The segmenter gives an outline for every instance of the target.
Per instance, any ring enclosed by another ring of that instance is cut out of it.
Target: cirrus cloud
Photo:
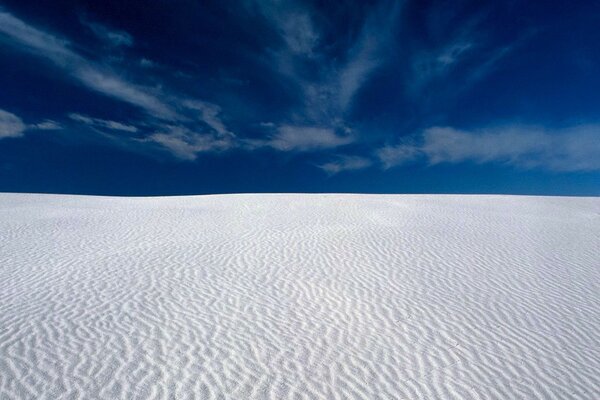
[[[0,109],[0,139],[5,138],[14,137],[18,137],[22,136],[27,127],[19,117],[7,111]]]
[[[106,128],[112,130],[116,130],[134,133],[138,131],[138,128],[134,126],[115,121],[89,117],[87,116],[75,113],[69,114],[69,118],[74,121],[82,123],[93,127]]]
[[[310,126],[297,126],[286,125],[279,127],[278,132],[270,141],[266,142],[268,146],[281,151],[304,151],[326,149],[342,146],[354,142],[354,137],[350,134],[338,134],[335,129],[331,128],[316,127]]]
[[[338,156],[335,160],[316,166],[321,169],[329,175],[334,175],[344,171],[354,171],[364,169],[369,167],[372,165],[372,161],[366,157],[342,155],[343,156]]]
[[[422,158],[430,164],[473,162],[478,164],[489,163],[499,163],[524,168],[542,168],[557,171],[585,171],[600,170],[600,125],[590,124],[552,130],[529,126],[508,126],[469,131],[446,127],[432,127],[425,130],[408,144],[404,143],[396,146],[385,146],[377,151],[377,156],[385,168],[401,165]]]
[[[59,130],[63,127],[58,123],[51,120],[45,120],[41,122],[32,124],[27,124],[18,116],[10,112],[0,109],[0,139],[10,137],[15,138],[23,136],[26,131],[36,130],[43,131]]]

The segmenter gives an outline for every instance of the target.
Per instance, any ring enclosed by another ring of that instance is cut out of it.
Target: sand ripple
[[[240,195],[163,198],[112,198],[45,195],[0,194],[0,399],[573,399],[600,399],[600,198],[559,198],[492,196],[276,195]]]

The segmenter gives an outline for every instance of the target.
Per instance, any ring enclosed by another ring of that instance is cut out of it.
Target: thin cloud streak
[[[372,160],[365,157],[357,156],[350,156],[345,155],[339,156],[335,160],[322,164],[316,166],[321,169],[329,175],[334,175],[344,171],[355,171],[367,168],[373,164]]]
[[[75,113],[69,114],[69,118],[74,121],[82,123],[91,126],[101,128],[106,128],[112,130],[116,130],[134,133],[138,131],[137,127],[119,122],[110,120],[106,120],[98,118],[94,118]]]
[[[167,95],[156,89],[132,83],[123,79],[113,70],[90,61],[71,50],[70,42],[31,26],[7,12],[0,10],[0,39],[4,36],[5,41],[21,50],[48,60],[88,88],[113,98],[133,105],[144,111],[148,117],[145,122],[151,131],[154,126],[155,133],[149,136],[143,143],[154,142],[159,144],[179,158],[192,159],[201,152],[230,148],[235,135],[227,129],[220,116],[221,108],[211,103],[171,93]],[[68,116],[73,120],[97,128],[103,128],[134,133],[138,131],[137,127],[119,122],[84,116],[74,113]],[[218,135],[199,133],[196,126],[201,121]],[[164,129],[164,121],[169,122],[168,129]],[[11,135],[18,135],[14,127]],[[228,136],[227,141],[219,137]],[[119,40],[116,36],[112,35],[112,39]],[[132,38],[126,42],[134,43]],[[103,30],[102,35],[110,32]]]
[[[126,47],[130,47],[134,45],[134,40],[132,36],[128,33],[120,30],[112,29],[102,24],[96,22],[92,22],[82,17],[81,22],[88,27],[93,34],[104,42],[110,46],[117,47],[123,46]]]
[[[505,164],[521,168],[538,168],[566,172],[600,170],[600,125],[581,125],[564,129],[550,130],[534,127],[518,126],[494,128],[472,131],[460,130],[449,127],[434,127],[427,129],[413,141],[419,144],[402,144],[395,146],[387,146],[378,150],[376,154],[384,168],[389,168],[424,158],[429,164],[473,162],[478,164],[491,163]]]
[[[71,42],[31,26],[9,13],[0,10],[0,33],[12,45],[51,62],[88,88],[140,108],[150,117],[144,122],[149,131],[155,130],[142,142],[159,144],[179,158],[192,160],[198,153],[215,150],[220,151],[235,147],[242,147],[248,150],[260,147],[268,147],[280,151],[302,152],[329,149],[350,144],[358,139],[344,123],[343,118],[356,93],[374,69],[381,64],[382,33],[389,31],[390,26],[374,23],[377,19],[372,16],[368,18],[356,43],[350,48],[346,62],[340,66],[327,68],[320,82],[307,82],[293,70],[292,77],[300,83],[305,93],[307,107],[302,124],[287,122],[279,123],[276,134],[265,140],[239,140],[222,122],[220,106],[196,99],[190,99],[174,94],[166,95],[156,89],[132,83],[123,79],[113,69],[91,62],[71,49]],[[321,39],[319,33],[315,28],[310,13],[301,7],[287,8],[274,3],[261,2],[264,14],[276,25],[284,40],[288,52],[296,57],[308,59],[323,57],[314,50]],[[134,133],[138,131],[137,126],[73,113],[71,119],[92,127]],[[107,39],[114,39],[116,45],[133,45],[133,38],[124,33],[118,37],[103,25],[87,22],[88,27],[98,36]],[[216,133],[207,132],[195,125],[200,120]],[[391,23],[395,15],[385,20]],[[160,120],[171,122],[164,125]]]
[[[360,101],[361,89],[379,89],[381,82],[370,82],[387,62],[396,62],[399,96],[408,101],[406,110],[416,109],[414,126],[432,126],[452,119],[436,108],[447,99],[457,99],[474,83],[489,75],[529,36],[524,35],[519,39],[494,38],[481,15],[471,16],[458,25],[449,11],[446,24],[434,23],[437,34],[418,36],[404,48],[399,44],[405,28],[399,25],[403,3],[387,1],[353,9],[353,16],[340,24],[338,13],[328,14],[329,9],[295,1],[243,0],[256,18],[279,36],[274,39],[258,38],[252,48],[262,75],[271,73],[274,81],[266,83],[268,95],[281,89],[283,104],[269,103],[264,115],[256,115],[255,122],[232,90],[213,93],[228,109],[188,94],[188,89],[169,77],[178,73],[163,60],[151,61],[127,53],[125,47],[134,45],[135,39],[126,32],[80,18],[80,22],[102,40],[88,48],[30,24],[0,7],[0,43],[44,60],[72,81],[94,92],[137,107],[143,114],[129,113],[126,120],[118,121],[87,115],[88,110],[66,114],[71,121],[63,121],[67,128],[82,123],[107,137],[141,151],[159,148],[182,160],[194,160],[202,153],[209,152],[269,150],[292,153],[319,152],[320,158],[327,151],[353,145],[351,152],[364,151],[368,156],[336,156],[318,167],[331,174],[365,168],[377,159],[384,169],[421,160],[431,164],[470,162],[475,163],[499,163],[526,168],[545,168],[564,171],[597,169],[594,125],[558,130],[521,126],[486,129],[463,130],[441,126],[434,126],[395,145],[378,148],[389,133],[377,131],[377,117],[377,100],[367,104]],[[5,111],[1,119],[0,137],[20,137],[28,130],[60,130],[62,124],[52,121],[28,124],[15,115]],[[383,128],[392,132],[396,129],[390,123],[390,113],[409,120],[401,108],[397,113],[386,110],[381,115]],[[107,51],[120,53],[118,58],[107,55]],[[187,79],[197,79],[191,71]],[[207,86],[205,94],[215,89]],[[401,127],[403,122],[391,121]],[[111,115],[105,110],[100,116]],[[391,67],[381,77],[387,77]],[[361,144],[370,148],[358,149]]]
[[[426,85],[431,81],[447,74],[467,57],[474,46],[473,42],[464,38],[460,38],[445,44],[441,49],[430,51],[425,51],[420,54],[415,55],[412,62],[412,68],[413,76],[410,82],[409,89],[416,94]]]
[[[331,128],[304,126],[297,126],[285,125],[278,128],[278,133],[264,144],[281,151],[310,151],[334,148],[352,143],[356,139],[350,134],[339,135],[335,130]]]
[[[59,130],[63,129],[63,126],[57,122],[52,120],[46,120],[36,124],[28,125],[28,129],[37,130],[42,130],[46,131],[51,130]]]
[[[62,129],[62,126],[57,122],[50,120],[45,120],[39,123],[33,124],[27,124],[18,116],[5,110],[0,109],[0,139],[7,138],[15,138],[22,137],[26,131],[37,130],[46,131]]]
[[[294,125],[300,131],[311,125],[331,130],[348,129],[347,117],[351,110],[356,95],[371,76],[387,60],[390,40],[398,19],[400,7],[397,3],[385,3],[370,11],[354,41],[350,44],[341,58],[333,60],[327,53],[328,44],[323,42],[322,32],[316,27],[310,9],[299,3],[284,3],[256,0],[251,2],[279,33],[284,44],[280,49],[268,52],[267,56],[272,58],[276,73],[283,75],[292,86],[298,87],[302,94],[303,106],[295,111],[292,116],[279,122],[279,126],[286,129]],[[318,66],[318,74],[307,74],[306,65]]]
[[[344,114],[349,110],[357,93],[376,70],[384,64],[388,57],[393,35],[399,18],[400,8],[400,2],[384,3],[367,16],[358,39],[349,51],[347,61],[340,70],[335,73],[338,78],[337,87],[339,106]]]
[[[149,136],[148,138],[140,140],[140,142],[158,144],[167,149],[175,156],[181,160],[192,161],[196,159],[200,153],[211,152],[222,152],[237,147],[237,143],[230,136],[222,137],[210,134],[204,134],[193,131],[185,127],[177,126],[165,126],[163,129]]]
[[[4,110],[0,109],[0,139],[7,138],[14,138],[22,136],[27,127],[20,118],[16,115]]]
[[[220,117],[221,109],[219,106],[207,102],[195,100],[188,100],[183,102],[183,105],[189,109],[198,111],[200,114],[202,120],[209,126],[216,131],[219,135],[224,136],[234,136],[234,134],[228,130],[223,122]]]
[[[404,143],[393,146],[385,146],[375,151],[375,154],[381,163],[384,169],[388,169],[392,167],[402,165],[413,161],[419,158],[422,154],[421,150],[413,144],[408,144]]]
[[[112,71],[102,68],[87,60],[70,49],[70,43],[55,36],[37,29],[27,24],[23,21],[4,11],[0,11],[0,33],[14,46],[20,50],[25,50],[50,61],[68,73],[84,85],[93,90],[136,106],[141,108],[149,114],[172,120],[178,117],[172,108],[161,101],[153,94],[151,89],[133,84],[122,79]]]

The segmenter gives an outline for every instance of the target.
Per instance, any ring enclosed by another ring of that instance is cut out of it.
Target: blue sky
[[[392,1],[269,1],[261,0],[219,1],[0,1],[0,191],[141,195],[253,192],[494,193],[578,195],[600,195],[600,3],[593,1],[570,2]]]

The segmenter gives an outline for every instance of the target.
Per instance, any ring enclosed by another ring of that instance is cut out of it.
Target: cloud
[[[229,136],[233,135],[226,127],[222,121],[219,115],[221,112],[221,108],[217,105],[202,101],[194,100],[188,100],[182,104],[189,109],[199,111],[201,119],[209,126],[213,129],[220,135],[225,136]]]
[[[142,58],[139,62],[140,66],[141,66],[144,68],[153,68],[157,66],[157,64],[153,61],[149,59],[145,58]]]
[[[357,156],[339,156],[336,160],[325,163],[317,166],[328,174],[333,175],[339,173],[343,171],[353,171],[367,168],[372,165],[372,161],[368,158]]]
[[[197,153],[213,150],[218,151],[231,147],[236,135],[227,129],[221,118],[221,108],[217,105],[172,92],[166,92],[162,89],[135,84],[123,78],[121,74],[103,63],[92,62],[74,51],[70,42],[31,26],[11,14],[0,9],[0,39],[21,51],[25,51],[49,61],[69,75],[79,83],[92,90],[137,107],[148,115],[144,125],[156,132],[146,141],[160,144],[180,158],[185,159],[193,159]],[[138,131],[137,127],[130,124],[90,117],[78,114],[69,114],[72,120],[98,128],[134,133]],[[133,38],[124,32],[111,30],[103,25],[87,22],[90,29],[101,38],[111,41],[113,45],[127,46],[133,44]],[[203,122],[216,133],[197,134],[199,122]],[[51,124],[40,125],[35,129],[50,129]],[[17,135],[15,128],[11,128],[12,135]]]
[[[339,80],[335,83],[338,87],[337,92],[337,99],[341,110],[347,110],[354,98],[356,93],[363,85],[370,75],[383,61],[375,56],[377,45],[365,39],[356,50],[356,53],[339,72]]]
[[[500,61],[506,57],[522,44],[526,39],[528,35],[525,35],[517,42],[495,48],[488,53],[483,62],[479,64],[473,69],[468,77],[467,77],[465,82],[466,86],[471,85],[475,82],[482,79],[492,72],[497,68]]]
[[[89,61],[71,50],[69,42],[35,28],[10,14],[0,9],[0,34],[7,38],[8,42],[20,50],[26,51],[48,60],[69,74],[78,81],[90,89],[141,108],[148,114],[162,118],[173,120],[178,118],[172,107],[158,99],[151,88],[133,84],[121,78],[113,71]]]
[[[474,47],[474,43],[464,38],[460,38],[445,44],[441,49],[424,51],[414,56],[412,62],[412,67],[413,77],[409,87],[414,91],[419,89],[430,81],[447,74],[455,67],[465,59],[469,52]]]
[[[600,169],[600,125],[587,125],[549,132],[540,128],[518,127],[513,127],[485,130],[481,132],[472,132],[440,127],[430,128],[424,132],[424,144],[422,149],[432,164],[447,162],[453,163],[465,161],[472,161],[477,163],[498,162],[529,168],[536,167],[542,167],[562,171],[592,170]]]
[[[283,17],[279,23],[285,42],[291,51],[295,53],[310,56],[319,39],[319,35],[315,30],[310,18],[306,13],[296,12]]]
[[[341,67],[328,64],[321,75],[309,81],[294,67],[293,79],[300,82],[307,98],[307,109],[304,114],[265,128],[277,132],[268,138],[253,141],[237,139],[223,121],[221,108],[216,104],[151,87],[131,82],[107,63],[92,61],[75,51],[69,41],[30,25],[0,8],[0,40],[13,46],[50,62],[87,88],[140,108],[149,117],[143,122],[146,129],[155,131],[146,141],[159,144],[182,159],[193,159],[197,154],[211,150],[218,151],[235,147],[242,147],[248,150],[258,147],[269,147],[282,151],[315,151],[343,146],[356,140],[343,121],[343,109],[349,105],[355,93],[378,62],[379,42],[377,38],[380,34],[372,18],[366,23]],[[292,5],[275,2],[259,2],[263,14],[273,23],[283,39],[284,46],[283,55],[299,65],[308,60],[315,62],[324,59],[325,55],[315,53],[322,37],[315,27],[310,11],[301,4]],[[83,21],[98,37],[117,46],[133,45],[133,38],[127,33],[114,30],[95,22]],[[97,128],[134,133],[139,129],[131,124],[75,114],[69,114],[70,119]],[[49,129],[56,127],[50,123],[41,123],[35,129]]]
[[[0,109],[0,139],[11,137],[15,138],[23,136],[26,130],[59,130],[63,127],[58,123],[51,120],[45,120],[36,124],[25,124],[21,118],[16,115],[4,110]]]
[[[245,3],[251,10],[255,10],[271,23],[283,41],[289,51],[294,54],[302,56],[311,56],[314,48],[319,42],[320,36],[314,25],[309,12],[299,4],[292,2],[287,2],[264,0],[250,0]]]
[[[306,126],[297,126],[286,125],[278,127],[278,133],[265,143],[269,146],[281,151],[305,151],[327,149],[346,145],[353,142],[355,139],[351,134],[339,135],[334,129],[329,128]]]
[[[432,84],[436,84],[438,89],[434,92],[437,97],[456,96],[495,70],[505,58],[532,36],[533,30],[521,34],[519,38],[506,42],[494,41],[493,27],[487,21],[486,14],[476,13],[459,24],[450,22],[457,16],[445,9],[431,15],[446,14],[446,23],[432,23],[436,32],[428,43],[434,41],[432,45],[419,45],[417,51],[410,56],[410,75],[406,86],[408,95],[413,97],[422,95],[423,89]]]
[[[196,117],[207,125],[209,132],[200,133],[197,127],[190,128],[184,125],[164,125],[159,127],[157,132],[149,136],[146,141],[158,144],[172,153],[181,160],[194,161],[200,153],[215,152],[223,152],[237,147],[241,147],[241,142],[236,135],[227,129],[220,116],[221,108],[214,104],[198,100],[182,100],[180,103],[182,107],[197,113]],[[197,121],[191,121],[192,125],[195,125]],[[246,150],[251,149],[247,145]]]
[[[28,125],[28,129],[41,130],[59,130],[63,129],[62,125],[55,121],[49,120],[45,120],[41,122],[36,124]]]
[[[337,100],[342,111],[346,112],[351,105],[356,94],[369,78],[387,59],[392,42],[391,40],[394,33],[400,9],[399,1],[391,4],[384,2],[380,7],[375,9],[368,15],[359,35],[358,39],[348,51],[348,57],[346,63],[334,74],[337,78]]]
[[[195,160],[200,153],[211,152],[220,152],[232,149],[237,146],[236,142],[230,136],[222,137],[211,134],[205,134],[196,132],[184,127],[178,126],[165,126],[162,131],[153,134],[141,141],[156,143],[169,150],[177,157],[183,160],[191,161]]]
[[[346,121],[356,95],[376,70],[384,64],[390,53],[391,39],[394,33],[400,8],[397,2],[384,2],[378,6],[363,7],[365,11],[360,24],[353,22],[341,39],[339,35],[332,36],[323,31],[328,24],[314,23],[322,20],[323,15],[316,15],[316,11],[305,3],[253,0],[246,3],[253,5],[279,34],[283,47],[274,50],[269,48],[266,56],[272,60],[273,69],[275,74],[284,78],[286,87],[298,88],[302,105],[294,108],[292,115],[283,117],[280,126],[297,125],[316,126],[331,129],[347,126]],[[332,54],[332,48],[337,48],[336,55]],[[332,27],[336,21],[330,21]]]
[[[591,171],[600,169],[600,125],[581,125],[563,129],[547,130],[542,128],[522,126],[512,126],[470,131],[456,129],[449,127],[433,127],[425,130],[418,139],[419,145],[409,145],[403,144],[393,147],[385,147],[378,151],[378,156],[383,165],[387,168],[423,157],[431,164],[471,162],[478,163],[499,163],[524,168],[540,168],[557,171]]]
[[[397,2],[391,5],[385,1],[381,6],[371,10],[366,17],[355,40],[348,45],[341,58],[330,65],[320,62],[319,68],[322,72],[319,80],[315,82],[307,82],[300,80],[300,84],[304,92],[307,117],[308,116],[318,121],[331,120],[344,120],[350,112],[357,93],[368,81],[374,72],[384,64],[390,55],[391,41],[398,18],[400,7]],[[320,58],[327,59],[326,54]]]
[[[74,76],[90,88],[104,94],[139,107],[149,114],[156,117],[167,120],[174,120],[183,119],[171,107],[162,101],[151,92],[155,91],[146,87],[135,85],[120,78],[111,72],[103,71],[91,65],[83,63],[73,71]]]
[[[18,137],[22,136],[27,127],[19,117],[11,113],[4,110],[0,109],[0,139],[12,137]]]
[[[421,154],[420,149],[414,145],[410,144],[400,144],[395,146],[386,146],[377,150],[376,155],[385,169],[404,164],[416,160]]]
[[[74,121],[78,122],[94,127],[105,128],[113,130],[118,130],[133,133],[137,132],[138,128],[134,126],[125,124],[115,121],[88,117],[80,114],[74,113],[69,114],[69,118]]]
[[[109,28],[102,24],[95,22],[91,22],[85,19],[82,19],[82,23],[88,27],[94,35],[103,41],[107,44],[111,46],[118,47],[122,46],[129,47],[133,46],[134,40],[132,36],[128,33],[124,31]]]

